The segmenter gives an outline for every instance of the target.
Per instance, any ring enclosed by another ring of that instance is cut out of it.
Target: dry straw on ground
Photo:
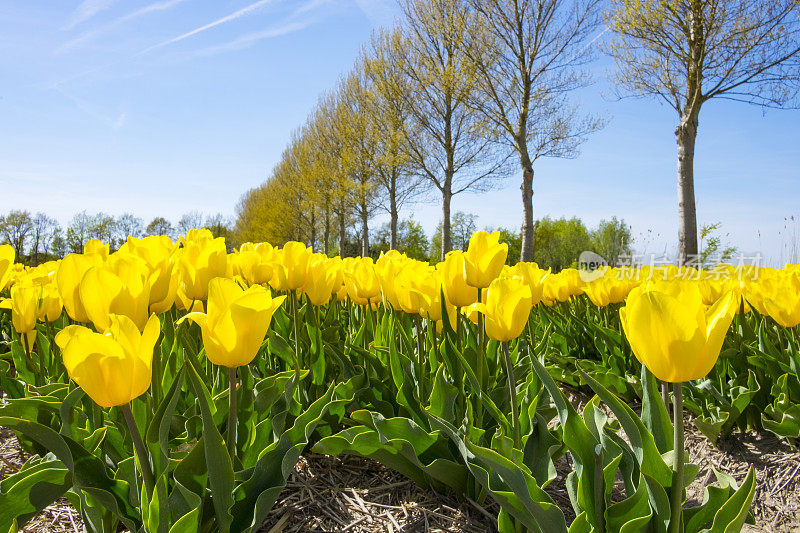
[[[495,516],[499,509],[488,500],[482,505],[422,489],[401,475],[370,460],[349,456],[332,457],[310,454],[301,458],[261,531],[270,533],[321,532],[383,533],[408,532],[433,532],[478,533],[495,531]],[[750,465],[756,466],[757,485],[753,508],[757,525],[746,527],[745,531],[774,533],[800,531],[800,451],[775,437],[748,432],[723,439],[715,446],[697,431],[689,418],[687,422],[687,448],[692,462],[702,466],[697,480],[689,489],[689,501],[700,502],[704,484],[714,480],[712,468],[716,468],[742,481]],[[31,532],[84,532],[79,516],[66,499],[62,498],[35,517],[23,530]],[[0,428],[0,480],[18,470],[26,458],[13,433],[5,428]],[[558,478],[546,489],[570,520],[574,517],[564,487],[564,478],[569,469],[568,461],[563,457],[557,465]]]

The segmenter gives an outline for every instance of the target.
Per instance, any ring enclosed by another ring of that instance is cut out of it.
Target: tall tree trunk
[[[317,230],[316,223],[316,211],[312,206],[310,226],[311,225],[310,231],[311,229],[310,236],[311,244],[312,251],[316,251]]]
[[[398,233],[398,220],[399,216],[397,204],[396,191],[396,182],[397,178],[393,171],[391,179],[391,184],[389,192],[390,212],[390,249],[397,249]]]
[[[330,235],[331,225],[330,214],[330,210],[326,208],[325,212],[324,221],[324,227],[323,242],[324,250],[322,250],[323,253],[328,254],[330,246]]]
[[[366,205],[362,205],[361,208],[362,235],[362,248],[361,253],[362,257],[369,257],[369,244],[368,221],[368,210]]]
[[[682,117],[681,122],[676,131],[678,154],[677,176],[678,194],[679,235],[678,252],[678,263],[682,265],[697,259],[698,253],[697,223],[694,184],[693,163],[698,124],[698,116],[696,112],[687,116]]]
[[[533,191],[532,187],[534,174],[531,161],[527,149],[527,145],[524,140],[518,142],[518,147],[523,175],[521,189],[523,208],[523,221],[521,233],[521,248],[520,261],[529,262],[533,262],[533,232],[534,228],[533,207]]]
[[[343,258],[347,256],[344,249],[346,238],[346,234],[345,215],[344,210],[341,210],[338,215],[339,219],[339,240],[338,244],[339,252],[339,256]]]
[[[445,255],[452,249],[451,234],[451,222],[450,218],[452,194],[450,187],[446,187],[442,192],[443,201],[442,206],[442,243],[441,260],[445,260]]]

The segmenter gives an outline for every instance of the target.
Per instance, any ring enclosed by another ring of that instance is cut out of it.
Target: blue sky
[[[146,220],[159,215],[175,220],[190,210],[232,215],[238,198],[248,189],[262,182],[279,157],[293,129],[301,124],[318,99],[350,66],[373,28],[391,23],[396,10],[393,0],[153,0],[0,1],[0,214],[16,208],[47,212],[65,224],[76,211],[133,212]],[[603,218],[620,217],[632,225],[637,249],[649,252],[673,251],[676,243],[675,112],[653,100],[616,100],[608,76],[612,65],[601,59],[593,68],[598,82],[574,96],[585,110],[609,117],[607,128],[589,138],[577,160],[540,160],[535,167],[535,216],[580,216],[591,226]],[[775,111],[726,102],[709,102],[702,111],[696,159],[696,189],[700,222],[721,222],[728,241],[747,252],[759,252],[774,264],[790,258],[788,247],[797,242],[800,225],[785,218],[800,215],[800,111]],[[501,191],[456,197],[453,208],[478,214],[478,226],[518,226],[522,215],[517,175]],[[439,207],[422,203],[407,210],[430,232],[439,221]]]

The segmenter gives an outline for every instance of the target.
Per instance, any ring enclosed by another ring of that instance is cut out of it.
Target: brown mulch
[[[486,508],[473,501],[459,503],[456,498],[443,496],[421,488],[400,474],[373,461],[356,456],[327,456],[310,454],[299,461],[276,505],[260,531],[272,533],[317,532],[343,531],[350,532],[425,532],[482,533],[495,530],[497,508],[488,501]]]
[[[79,514],[66,498],[61,498],[39,513],[19,531],[48,533],[63,532],[70,532],[77,533],[85,531]],[[14,434],[10,429],[0,426],[0,481],[18,471],[29,457],[20,447]]]
[[[495,531],[495,519],[498,508],[489,498],[481,505],[473,501],[460,501],[454,496],[444,496],[421,488],[400,474],[373,461],[353,456],[334,457],[310,454],[300,459],[289,481],[261,531],[271,533],[339,531],[360,532],[438,531],[460,533],[475,533]],[[729,474],[741,483],[751,465],[756,469],[757,486],[752,509],[757,525],[744,528],[749,532],[800,532],[800,450],[773,436],[751,432],[736,434],[713,445],[694,426],[691,417],[687,417],[686,431],[687,447],[692,463],[701,465],[701,470],[687,495],[690,502],[702,502],[704,484],[715,482],[712,467]],[[38,514],[23,530],[33,532],[84,532],[79,515],[66,499],[62,498]],[[27,458],[10,429],[0,427],[0,480],[18,470]],[[567,457],[562,457],[556,465],[558,478],[545,489],[567,515],[568,523],[574,517],[564,485],[566,474],[571,470]]]

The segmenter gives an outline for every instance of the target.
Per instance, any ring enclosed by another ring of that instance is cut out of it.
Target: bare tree
[[[145,229],[145,235],[166,235],[171,236],[173,232],[173,226],[166,218],[162,217],[155,217],[147,226]]]
[[[0,217],[0,233],[5,241],[9,243],[14,248],[17,258],[24,258],[25,247],[28,240],[33,229],[33,219],[28,211],[14,210],[4,217]]]
[[[66,230],[66,246],[68,250],[74,253],[82,253],[85,243],[93,237],[92,233],[94,222],[93,217],[89,215],[85,210],[73,216]]]
[[[475,12],[467,0],[402,0],[402,5],[405,17],[404,38],[397,44],[404,60],[397,65],[408,80],[408,89],[394,96],[404,100],[409,110],[409,125],[405,131],[413,170],[426,179],[429,185],[440,192],[442,200],[442,243],[441,258],[451,249],[451,203],[453,196],[468,191],[480,191],[490,189],[495,182],[490,178],[499,178],[508,156],[504,157],[492,148],[497,145],[484,119],[469,108],[480,88],[478,74],[466,51],[472,33],[480,30],[475,22]]]
[[[403,74],[399,65],[403,61],[401,44],[403,36],[398,29],[391,32],[380,32],[373,35],[371,45],[366,54],[364,65],[371,84],[368,105],[368,113],[373,125],[376,148],[373,162],[381,197],[378,207],[390,215],[390,249],[396,249],[398,245],[398,226],[400,209],[421,193],[422,179],[412,172],[406,130],[410,112],[407,100],[396,96],[408,91],[408,80]]]
[[[338,107],[339,119],[342,125],[339,130],[342,135],[343,155],[342,164],[351,184],[351,201],[360,222],[361,255],[365,257],[370,254],[369,227],[368,223],[376,209],[376,200],[379,192],[375,169],[375,138],[374,123],[370,118],[369,104],[370,92],[369,81],[365,74],[363,65],[358,64],[342,81],[339,87],[340,104]]]
[[[126,241],[128,237],[140,238],[144,231],[144,224],[142,219],[130,213],[124,213],[116,218],[115,225],[115,231],[116,239],[120,245]]]
[[[624,94],[636,96],[656,96],[675,109],[679,118],[676,134],[678,158],[677,173],[679,229],[678,259],[681,264],[698,254],[698,246],[693,163],[701,106],[711,99],[724,99],[771,107],[796,106],[800,82],[800,4],[795,0],[613,0],[607,23],[617,36],[607,48],[616,61],[618,84]]]
[[[472,33],[470,53],[479,74],[481,93],[473,102],[475,108],[496,130],[497,137],[517,153],[523,173],[521,187],[523,212],[521,261],[533,261],[533,163],[541,157],[573,158],[577,156],[579,147],[589,133],[601,127],[603,121],[590,116],[580,116],[568,99],[569,92],[586,85],[590,80],[580,69],[592,56],[588,40],[599,25],[598,0],[471,0],[485,31]]]
[[[33,263],[40,263],[43,258],[47,258],[55,232],[59,227],[58,221],[47,216],[46,214],[39,212],[34,217],[32,222],[31,241],[31,259]]]
[[[177,224],[176,229],[181,235],[185,235],[190,229],[203,229],[203,214],[199,211],[192,211],[182,215]]]

